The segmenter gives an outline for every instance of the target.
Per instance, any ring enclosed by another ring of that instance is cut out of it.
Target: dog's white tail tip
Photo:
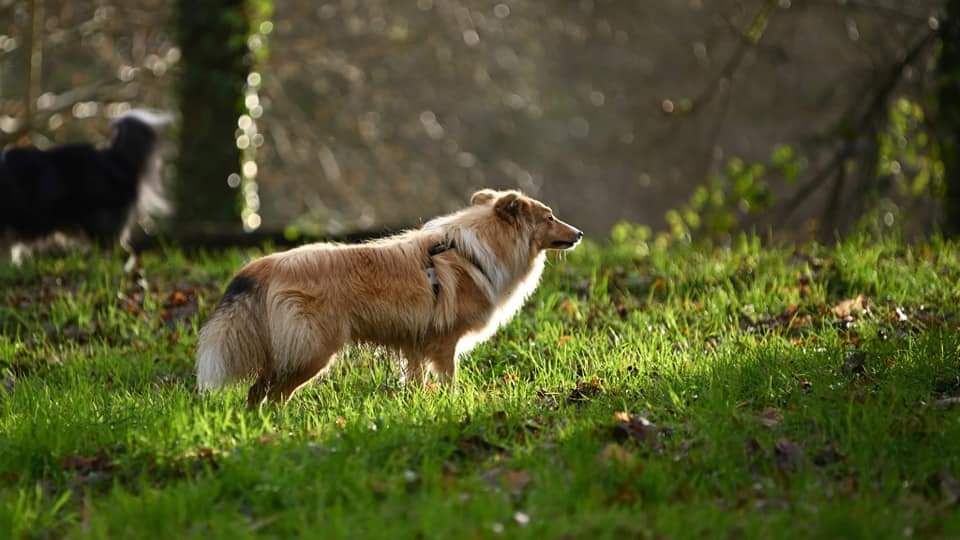
[[[197,371],[197,381],[198,389],[203,392],[215,390],[224,386],[228,381],[228,379],[223,360],[211,350],[207,349],[200,352],[198,360]]]
[[[132,118],[140,121],[154,128],[159,128],[171,124],[174,119],[173,114],[165,111],[140,108],[128,110],[118,115],[114,120],[115,123],[127,118]]]

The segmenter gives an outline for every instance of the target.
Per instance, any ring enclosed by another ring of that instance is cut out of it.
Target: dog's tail
[[[109,150],[125,168],[133,173],[136,183],[137,198],[131,210],[127,225],[122,232],[121,243],[128,244],[132,226],[138,222],[147,230],[151,228],[154,219],[169,215],[172,208],[166,196],[162,176],[162,161],[160,155],[160,141],[163,129],[172,122],[172,116],[166,113],[155,112],[142,109],[133,109],[119,116],[113,123],[113,136]]]
[[[262,313],[262,284],[242,271],[229,284],[220,303],[212,316],[200,332],[198,350],[197,381],[200,391],[213,390],[235,381],[252,376],[265,366],[267,355],[262,323],[256,313]]]

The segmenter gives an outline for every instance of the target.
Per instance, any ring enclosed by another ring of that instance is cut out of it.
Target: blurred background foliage
[[[960,219],[957,131],[960,130],[959,0],[579,0],[557,2],[419,0],[0,0],[0,144],[34,144],[41,147],[73,140],[104,141],[111,118],[134,106],[166,109],[179,114],[172,136],[170,179],[180,209],[174,231],[280,231],[290,238],[405,226],[462,205],[473,188],[517,187],[554,205],[561,215],[596,236],[658,239],[729,238],[736,230],[772,230],[776,236],[831,238],[867,217],[917,234],[954,227]]]

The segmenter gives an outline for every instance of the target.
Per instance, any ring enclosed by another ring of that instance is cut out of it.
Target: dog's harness
[[[435,297],[440,293],[440,284],[433,261],[432,257],[453,249],[470,264],[474,266],[488,282],[490,280],[483,266],[469,254],[457,249],[456,245],[452,239],[437,243],[428,248],[429,263],[425,270],[428,280],[431,284]]]
[[[440,284],[433,261],[432,257],[439,254],[447,251],[453,248],[453,244],[451,240],[446,242],[442,242],[432,245],[428,250],[429,262],[427,267],[425,270],[428,280],[432,287],[434,295],[437,296],[440,290]]]

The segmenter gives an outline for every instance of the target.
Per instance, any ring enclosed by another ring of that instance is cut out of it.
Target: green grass
[[[628,239],[604,248],[589,244],[547,268],[543,284],[516,320],[462,361],[458,391],[404,389],[392,353],[364,348],[347,350],[330,376],[302,390],[286,408],[243,409],[244,387],[201,397],[192,388],[195,336],[231,274],[253,251],[187,255],[173,248],[145,258],[145,288],[121,274],[122,257],[91,254],[30,261],[23,269],[0,268],[0,537],[377,537],[664,538],[713,537],[960,537],[960,409],[948,400],[960,396],[960,244],[936,240],[910,246],[895,240],[850,239],[835,247],[765,248],[745,237],[724,248],[654,248]],[[862,293],[867,308],[841,321],[833,307]]]

